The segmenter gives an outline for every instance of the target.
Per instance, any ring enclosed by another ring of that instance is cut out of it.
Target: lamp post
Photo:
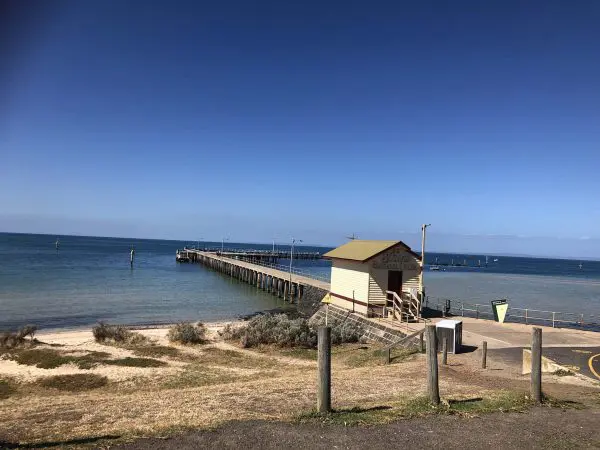
[[[292,299],[292,274],[293,254],[294,246],[296,242],[300,243],[304,242],[301,240],[297,240],[292,238],[292,241],[290,253],[290,260],[289,279],[289,283],[288,290],[290,298],[290,303]]]
[[[421,264],[420,283],[420,287],[419,292],[421,297],[420,301],[419,310],[420,311],[425,297],[424,284],[424,277],[425,255],[426,231],[427,227],[431,226],[431,224],[422,224],[422,235],[421,258]]]
[[[229,238],[227,238],[223,237],[222,240],[221,254],[222,252],[223,254],[224,248],[224,241],[229,240]]]

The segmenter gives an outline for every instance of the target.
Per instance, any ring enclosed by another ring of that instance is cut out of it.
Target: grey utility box
[[[462,344],[462,321],[450,320],[442,320],[436,324],[436,331],[438,342],[438,350],[442,351],[443,339],[447,337],[447,352],[456,354],[460,352]]]

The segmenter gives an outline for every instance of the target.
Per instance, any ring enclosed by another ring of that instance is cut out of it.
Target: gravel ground
[[[130,444],[111,448],[128,449],[189,449],[208,448],[231,449],[247,448],[260,449],[299,449],[304,448],[321,449],[387,449],[401,446],[408,448],[478,449],[501,448],[506,449],[545,448],[600,448],[600,409],[595,407],[579,410],[571,409],[565,410],[541,407],[524,414],[507,414],[497,413],[478,417],[438,416],[400,421],[389,425],[368,427],[353,427],[304,425],[259,421],[232,422],[214,430],[188,432],[169,439],[143,439]]]

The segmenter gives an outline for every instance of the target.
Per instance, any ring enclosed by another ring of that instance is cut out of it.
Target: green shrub
[[[168,337],[169,341],[188,345],[189,344],[202,344],[206,342],[206,326],[202,323],[192,324],[188,322],[182,322],[175,325],[168,330]]]
[[[138,345],[146,343],[147,339],[144,335],[128,330],[125,326],[119,325],[109,325],[103,322],[99,322],[97,326],[93,327],[92,331],[95,341],[100,343],[113,342],[117,344]]]
[[[30,344],[34,342],[34,337],[37,330],[37,326],[33,325],[25,325],[15,332],[8,332],[0,333],[0,348],[14,348],[29,342]],[[29,341],[25,340],[29,336]]]
[[[246,325],[238,326],[228,324],[221,333],[226,340],[238,340],[243,348],[274,344],[281,347],[294,347],[317,348],[317,328],[322,325],[320,321],[313,321],[303,318],[290,318],[284,314],[266,314],[253,317]],[[330,320],[328,324],[331,328],[331,342],[335,345],[345,343],[358,342],[363,340],[363,330],[353,323]]]

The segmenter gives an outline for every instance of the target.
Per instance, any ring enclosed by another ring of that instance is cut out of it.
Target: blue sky
[[[592,1],[330,2],[233,1],[213,2],[106,1],[35,2],[37,9],[12,1],[0,17],[5,43],[0,52],[0,231],[15,231],[216,240],[225,235],[236,241],[269,242],[274,236],[283,242],[294,236],[309,243],[335,245],[354,232],[362,238],[404,239],[417,247],[420,223],[431,223],[430,249],[442,251],[504,252],[549,255],[600,257],[600,150],[600,3]]]

